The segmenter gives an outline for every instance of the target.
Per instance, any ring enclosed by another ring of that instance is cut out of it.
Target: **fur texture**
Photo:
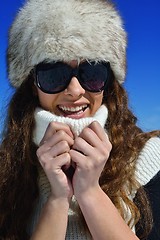
[[[117,80],[122,84],[124,80],[126,71],[126,34],[123,28],[122,20],[114,6],[111,2],[104,0],[37,0],[28,0],[24,6],[19,12],[10,30],[9,38],[8,57],[8,73],[11,84],[15,87],[19,87],[21,84],[27,77],[35,65],[43,61],[61,61],[82,60],[109,61],[112,69]]]

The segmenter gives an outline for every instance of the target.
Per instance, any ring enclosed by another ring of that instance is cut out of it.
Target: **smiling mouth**
[[[84,111],[89,107],[87,106],[89,105],[85,104],[81,106],[71,107],[66,106],[58,105],[59,110],[65,114],[66,115],[75,115],[84,113]]]

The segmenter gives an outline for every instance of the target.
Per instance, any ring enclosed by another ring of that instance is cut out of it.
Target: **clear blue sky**
[[[139,120],[138,125],[144,130],[149,130],[160,129],[160,25],[160,0],[136,0],[132,1],[116,0],[115,1],[123,17],[125,27],[128,33],[128,50],[127,48],[128,63],[127,76],[125,86],[128,92],[130,101],[129,102],[131,108]],[[0,57],[1,55],[0,64],[0,115],[1,123],[0,132],[2,127],[2,121],[6,112],[5,107],[12,93],[7,81],[6,62],[7,35],[8,29],[19,7],[23,5],[24,0],[6,0],[1,3],[0,18]]]

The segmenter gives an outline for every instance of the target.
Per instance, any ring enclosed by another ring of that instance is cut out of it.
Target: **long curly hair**
[[[33,142],[33,131],[35,126],[34,113],[35,109],[39,104],[38,98],[34,92],[33,83],[33,77],[29,76],[16,91],[13,96],[9,105],[7,121],[0,149],[0,239],[11,240],[27,240],[29,237],[26,230],[30,220],[39,195],[38,182],[38,168],[39,164],[37,159],[36,152],[37,148]],[[138,194],[137,204],[130,200],[129,195],[134,190],[139,188],[135,178],[135,166],[137,157],[146,142],[150,137],[158,135],[158,131],[147,133],[143,133],[141,129],[136,126],[137,119],[128,108],[128,102],[126,93],[123,87],[113,78],[105,92],[103,101],[106,105],[109,112],[109,116],[105,127],[107,130],[112,146],[112,151],[100,178],[100,184],[105,193],[109,196],[121,214],[125,219],[125,211],[123,202],[127,205],[131,212],[131,219],[129,219],[128,224],[135,223],[140,219],[140,209],[146,209],[146,217],[150,216],[150,210],[146,195],[142,187],[140,188],[141,194]],[[146,222],[146,233],[151,224],[151,220]]]

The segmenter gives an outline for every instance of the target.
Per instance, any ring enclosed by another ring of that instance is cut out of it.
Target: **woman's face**
[[[59,93],[55,94],[49,94],[42,92],[37,86],[37,92],[40,104],[42,108],[55,114],[59,116],[63,116],[78,119],[85,117],[89,117],[93,116],[100,106],[101,106],[103,97],[103,90],[102,92],[94,93],[84,90],[76,77],[72,77],[72,78],[67,88],[63,91]],[[72,61],[68,64],[74,67],[78,66],[77,65],[77,61]]]

